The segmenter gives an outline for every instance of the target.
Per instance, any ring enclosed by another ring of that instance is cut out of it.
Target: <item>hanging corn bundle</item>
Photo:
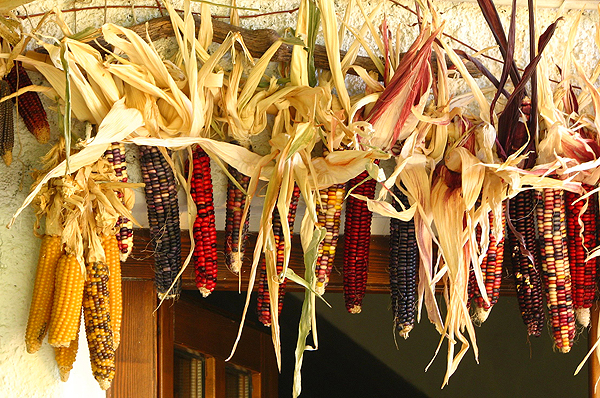
[[[244,212],[246,205],[246,194],[231,181],[228,181],[227,192],[225,231],[225,263],[232,272],[239,274],[243,261],[248,236],[249,222],[249,210],[243,222],[242,221]],[[250,180],[250,177],[241,173],[229,165],[228,171],[233,177],[243,190],[247,192]]]

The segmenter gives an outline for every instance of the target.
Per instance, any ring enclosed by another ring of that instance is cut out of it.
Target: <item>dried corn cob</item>
[[[67,347],[54,347],[55,360],[58,366],[60,375],[61,381],[66,382],[68,379],[71,371],[78,351],[79,343],[79,339],[80,323],[81,315],[79,318],[76,336]]]
[[[14,134],[13,111],[13,105],[12,101],[4,101],[0,103],[0,155],[7,166],[9,166],[12,162],[12,152],[14,144]],[[0,98],[10,95],[10,90],[7,82],[3,80],[0,80]]]
[[[210,158],[199,145],[193,152],[193,173],[191,185],[191,195],[197,207],[197,215],[193,227],[195,246],[193,255],[196,279],[195,277],[196,286],[205,298],[215,289],[217,278],[217,263],[216,230],[210,162]]]
[[[390,264],[389,268],[390,280],[390,289],[395,328],[403,338],[407,338],[414,325],[417,288],[417,276],[419,256],[413,220],[405,222],[395,218],[390,218]],[[393,194],[401,201],[405,208],[409,207],[408,198],[395,185],[392,189]],[[396,210],[401,211],[403,207],[394,199],[392,204]]]
[[[120,254],[120,260],[124,262],[126,261],[133,248],[133,222],[126,217],[120,216],[116,226],[117,233],[116,235],[118,242]],[[113,168],[117,177],[120,182],[128,182],[128,178],[125,155],[125,148],[123,143],[115,142],[110,144],[104,155]],[[123,201],[126,206],[124,193],[121,191],[117,191],[117,196]]]
[[[121,267],[119,255],[119,244],[115,235],[107,235],[102,238],[102,246],[104,250],[109,273],[109,279],[108,284],[110,303],[110,313],[113,336],[114,349],[116,350],[120,342],[120,333],[122,318],[122,297],[121,274]]]
[[[502,278],[505,240],[504,237],[504,229],[505,219],[503,210],[501,222],[503,234],[498,242],[492,231],[495,224],[493,213],[489,212],[489,222],[490,228],[488,249],[481,263],[481,269],[485,288],[489,303],[484,300],[474,277],[474,272],[471,272],[470,279],[470,289],[477,306],[476,311],[476,316],[479,321],[483,322],[487,319],[491,307],[497,303],[500,293],[500,289]],[[481,242],[481,227],[477,226],[478,242]]]
[[[345,222],[345,242],[343,271],[344,289],[344,297],[348,313],[360,313],[363,299],[366,289],[370,244],[372,212],[368,210],[366,202],[349,195],[347,200]],[[365,180],[370,175],[365,171],[348,182],[348,188],[357,187],[351,192],[373,199],[377,182],[373,179]]]
[[[44,144],[48,142],[50,137],[50,129],[45,110],[38,94],[38,93],[30,91],[23,94],[19,95],[16,102],[18,107],[18,111],[24,122],[27,128],[36,138],[38,142]],[[30,78],[20,62],[15,62],[13,67],[5,78],[10,86],[10,92],[15,92],[22,88],[32,85]],[[2,96],[7,95],[3,93]]]
[[[45,235],[42,239],[31,304],[25,337],[27,352],[32,353],[38,351],[48,330],[51,318],[54,296],[56,269],[59,260],[64,252],[62,248],[61,238],[58,236]]]
[[[176,282],[172,290],[169,290],[181,268],[181,242],[179,212],[177,194],[177,188],[173,171],[157,147],[145,146],[139,146],[141,168],[145,186],[145,192],[150,232],[154,251],[155,265],[155,282],[160,299],[169,293],[165,298],[174,298],[180,292],[180,281]]]
[[[590,318],[590,308],[593,302],[595,293],[596,265],[596,258],[586,261],[587,253],[597,246],[596,229],[596,215],[598,211],[597,195],[593,195],[586,200],[577,200],[582,196],[574,192],[565,191],[567,226],[567,242],[569,253],[569,259],[572,282],[573,302],[577,321],[586,328],[589,324]],[[594,189],[591,185],[582,184],[583,188],[588,192]],[[584,206],[587,202],[587,209],[583,211]]]
[[[54,297],[51,317],[48,335],[48,343],[54,347],[66,347],[75,339],[80,319],[84,286],[84,276],[81,265],[74,254],[63,254],[59,259],[56,270]]]
[[[570,352],[575,334],[575,320],[572,299],[571,282],[566,236],[566,228],[565,209],[563,191],[558,189],[544,189],[543,192],[535,191],[538,201],[537,208],[538,228],[541,244],[541,261],[547,304],[549,310],[555,346],[563,353]]]
[[[510,256],[508,258],[511,262],[516,283],[517,296],[523,320],[527,327],[529,336],[540,337],[544,322],[544,314],[542,293],[541,276],[537,263],[539,259],[538,247],[535,235],[535,211],[536,205],[533,191],[527,189],[509,200],[509,211],[511,222],[515,229],[521,236],[527,249],[531,255],[531,258],[523,252],[518,238],[511,229],[507,227],[507,232]]]
[[[341,213],[345,190],[345,184],[335,184],[328,188],[320,190],[321,204],[317,208],[318,223],[326,228],[326,236],[319,245],[316,274],[317,278],[316,289],[316,293],[323,294],[328,283],[335,256],[341,220]]]
[[[259,280],[257,303],[257,310],[259,321],[266,326],[271,326],[271,319],[269,295],[266,265],[264,257],[261,261],[261,266]],[[273,229],[277,254],[276,265],[277,273],[280,274],[283,270],[285,244],[281,222],[281,218],[276,207],[273,212]],[[295,184],[290,204],[288,218],[290,233],[292,233],[295,221],[297,207],[300,195],[300,188]],[[281,313],[287,279],[284,280],[279,286],[278,299],[278,312]]]
[[[101,262],[95,262],[86,265],[87,277],[85,284],[83,304],[83,308],[86,332],[92,370],[94,377],[97,381],[102,389],[105,390],[109,388],[115,373],[115,358],[110,313],[110,302],[108,289],[109,281],[109,270],[107,265]]]
[[[228,185],[226,209],[225,240],[225,262],[228,268],[233,272],[237,274],[241,268],[248,234],[249,222],[249,213],[244,222],[244,226],[241,226],[241,220],[246,204],[246,198],[243,192],[233,183],[229,180]],[[243,189],[247,190],[251,178],[241,173],[234,168],[229,166],[228,170]],[[239,236],[240,228],[242,228],[241,243],[239,240]]]

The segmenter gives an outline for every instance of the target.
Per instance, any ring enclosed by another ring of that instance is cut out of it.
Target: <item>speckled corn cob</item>
[[[547,302],[555,345],[563,353],[570,352],[575,334],[575,320],[572,299],[571,281],[568,256],[564,196],[563,191],[556,189],[544,189],[543,192],[536,191],[538,202],[537,208],[538,228],[541,244],[541,262]]]
[[[596,217],[598,210],[598,203],[597,196],[593,195],[585,200],[576,201],[582,196],[576,193],[565,191],[567,226],[567,244],[569,252],[569,261],[572,284],[573,302],[577,321],[586,328],[590,324],[590,308],[593,303],[596,284],[596,269],[597,265],[596,258],[586,261],[585,260],[589,252],[597,246],[596,229]],[[585,184],[581,185],[589,193],[595,187]],[[583,211],[584,206],[587,202],[587,209]]]
[[[174,298],[179,294],[181,286],[180,281],[176,282],[172,290],[169,290],[181,268],[181,242],[179,212],[177,193],[177,188],[173,171],[157,147],[139,146],[142,174],[145,185],[145,192],[151,241],[153,246],[155,263],[155,283],[160,298]]]
[[[259,320],[266,326],[271,326],[271,319],[269,295],[266,265],[264,257],[261,261],[261,266],[259,280],[257,303],[257,311]],[[275,208],[273,214],[273,229],[277,251],[276,267],[278,275],[283,271],[285,243],[281,222],[281,218],[277,209]],[[288,216],[288,222],[291,234],[293,231],[297,207],[300,195],[300,188],[295,184],[290,204]],[[281,313],[287,279],[285,279],[279,286],[278,299],[278,313]]]
[[[417,277],[419,256],[413,220],[406,222],[391,217],[390,222],[390,262],[389,267],[391,302],[395,328],[403,338],[407,338],[415,323],[415,313],[417,289]],[[393,194],[401,201],[405,208],[409,207],[408,198],[395,185],[392,189]],[[392,202],[395,209],[399,211],[404,210],[394,198]]]
[[[116,235],[119,246],[120,256],[120,260],[124,262],[126,261],[133,248],[133,222],[127,218],[120,216],[117,222],[116,228],[117,232]],[[128,182],[128,178],[125,154],[125,148],[123,143],[115,142],[109,146],[104,155],[105,157],[112,166],[120,182]],[[123,202],[124,198],[124,195],[122,191],[117,191],[117,195]]]
[[[81,313],[84,285],[84,276],[82,268],[75,255],[71,254],[63,254],[60,258],[57,265],[55,283],[54,296],[51,319],[48,334],[48,343],[54,347],[65,347],[70,345],[71,341],[75,339],[78,330],[79,320]]]
[[[12,162],[12,152],[14,144],[14,134],[13,111],[13,105],[12,101],[8,100],[0,103],[0,155],[7,166],[9,166]],[[10,95],[10,90],[7,82],[3,80],[0,80],[0,98]]]
[[[50,137],[50,129],[45,110],[37,92],[30,91],[23,94],[19,95],[17,99],[18,111],[24,122],[28,130],[35,136],[39,143],[43,144],[48,142]],[[32,85],[30,78],[20,62],[15,62],[13,67],[5,78],[10,86],[10,92],[15,92],[22,88]]]
[[[536,203],[533,190],[525,190],[509,200],[509,214],[514,227],[524,240],[526,247],[532,255],[534,262],[523,253],[519,244],[519,239],[510,228],[506,228],[508,240],[509,255],[507,260],[511,261],[514,278],[515,277],[517,296],[523,320],[530,336],[540,337],[545,319],[542,294],[541,273],[538,266],[539,256],[539,248],[536,240],[535,232]]]
[[[343,269],[344,297],[347,310],[351,313],[360,313],[364,296],[366,291],[370,244],[372,212],[368,210],[366,201],[349,196],[347,200],[345,222],[345,243]],[[374,198],[376,183],[375,179],[370,179],[358,185],[369,176],[366,170],[347,184],[349,189],[358,186],[351,192],[372,199]]]
[[[195,280],[197,288],[205,298],[214,290],[217,280],[217,263],[216,230],[210,162],[210,158],[199,145],[193,152],[193,174],[191,184],[191,195],[197,207],[197,215],[193,227],[195,246],[193,257],[195,268]]]
[[[56,270],[59,260],[64,253],[60,236],[45,235],[42,239],[40,250],[29,315],[25,336],[25,340],[28,353],[34,353],[39,350],[48,331],[51,318],[54,297]]]
[[[233,272],[237,274],[240,270],[243,262],[243,258],[248,235],[249,221],[249,211],[242,227],[241,220],[246,204],[246,199],[245,195],[233,182],[229,181],[228,185],[226,209],[225,238],[225,262],[228,268]],[[228,169],[230,173],[244,190],[247,190],[251,178],[241,173],[229,165]],[[240,228],[242,229],[241,242],[239,241],[240,233]]]
[[[93,374],[102,389],[105,390],[109,388],[115,373],[115,359],[112,329],[110,315],[110,304],[108,288],[109,273],[107,265],[101,262],[94,262],[86,266],[87,276],[84,293],[83,306],[86,334],[90,356],[90,360]]]
[[[324,293],[327,286],[335,257],[341,221],[341,214],[345,191],[345,184],[335,184],[328,188],[319,191],[321,201],[321,205],[317,204],[317,209],[318,223],[326,229],[326,236],[319,245],[316,269],[316,275],[317,279],[316,286],[316,292],[320,294]]]
[[[505,240],[504,237],[504,232],[505,219],[503,210],[501,222],[503,233],[502,237],[498,242],[492,232],[496,222],[492,212],[489,213],[489,220],[490,228],[488,249],[482,262],[481,269],[485,288],[489,303],[485,302],[478,287],[473,271],[471,271],[471,278],[470,290],[477,306],[476,312],[478,319],[482,322],[486,320],[492,306],[496,304],[499,298],[502,279]],[[481,242],[481,229],[478,225],[478,243]]]
[[[109,280],[108,284],[110,303],[110,311],[114,348],[116,350],[120,343],[120,334],[122,319],[122,312],[123,306],[122,299],[121,268],[117,238],[113,235],[102,236],[102,246],[105,252],[106,262],[109,272]]]

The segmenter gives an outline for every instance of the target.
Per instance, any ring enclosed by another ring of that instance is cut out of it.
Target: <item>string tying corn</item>
[[[124,262],[126,261],[133,248],[133,222],[126,217],[120,216],[117,222],[116,229],[116,236],[120,253],[120,260]],[[128,182],[128,178],[124,143],[115,142],[110,144],[104,155],[113,168],[117,177],[120,182]],[[133,200],[126,197],[125,192],[117,189],[116,193],[123,203],[131,210],[133,206]]]
[[[535,235],[535,214],[536,202],[532,190],[525,190],[509,200],[509,212],[512,225],[524,241],[525,246],[531,255],[531,257],[524,253],[520,244],[520,240],[511,229],[507,227],[507,235],[509,240],[510,260],[512,264],[516,285],[517,296],[522,317],[530,336],[540,337],[545,318],[543,306],[541,278],[537,263],[539,260],[538,247]]]
[[[241,268],[248,235],[249,221],[249,211],[242,227],[241,220],[246,204],[246,198],[243,192],[231,181],[229,181],[227,191],[226,213],[225,234],[225,262],[228,268],[233,272],[237,274]],[[233,177],[246,192],[251,178],[241,173],[231,166],[227,169]],[[241,241],[239,240],[240,234],[240,228],[242,229],[241,234]]]
[[[264,257],[261,260],[257,302],[257,310],[259,321],[266,326],[271,326],[271,320],[270,305],[266,264]],[[279,212],[276,207],[273,212],[273,230],[275,241],[275,245],[277,252],[276,263],[277,275],[282,272],[285,259],[285,242]],[[293,231],[298,203],[300,195],[300,189],[296,184],[293,191],[288,214],[288,222],[291,235]],[[279,286],[278,295],[278,313],[281,313],[287,280],[285,278]]]
[[[150,234],[154,252],[155,266],[155,282],[159,296],[163,298],[169,291],[167,298],[174,298],[180,292],[180,281],[176,282],[172,290],[168,291],[175,280],[181,267],[181,244],[179,211],[175,178],[172,169],[157,147],[139,146],[142,174],[145,185],[145,193]]]
[[[319,246],[318,253],[316,274],[317,278],[316,287],[316,292],[320,294],[324,293],[325,289],[329,282],[329,276],[331,272],[335,258],[337,244],[339,236],[339,232],[341,221],[341,214],[345,191],[345,184],[335,184],[330,187],[319,191],[321,202],[317,209],[318,223],[326,229],[326,233],[325,237]]]
[[[558,189],[544,189],[543,192],[536,191],[538,202],[537,207],[538,229],[541,242],[541,261],[547,304],[549,311],[555,346],[563,353],[570,352],[575,334],[575,320],[573,308],[568,252],[566,240],[566,229],[565,208],[563,191]]]
[[[504,237],[505,212],[503,210],[500,222],[502,227],[502,236],[499,241],[492,231],[496,222],[492,212],[489,213],[489,228],[490,228],[488,249],[480,265],[484,284],[489,302],[486,302],[480,292],[473,271],[471,271],[469,289],[470,296],[474,299],[477,306],[476,311],[476,317],[480,322],[484,322],[487,318],[491,309],[497,302],[500,295],[500,289],[502,278],[505,240]],[[481,228],[479,225],[476,230],[478,243],[481,243]]]
[[[50,137],[50,128],[45,110],[37,92],[29,91],[18,96],[16,100],[19,114],[23,120],[26,127],[36,138],[39,143],[44,144],[48,142]],[[10,86],[10,92],[15,92],[25,87],[33,85],[21,62],[15,62],[10,71],[5,78]],[[2,96],[7,95],[2,92]],[[12,103],[13,101],[4,101]]]
[[[597,196],[593,195],[585,200],[578,200],[582,195],[565,190],[567,226],[567,242],[569,253],[570,270],[572,281],[573,303],[577,321],[586,328],[590,323],[590,311],[594,298],[595,292],[597,263],[595,257],[586,262],[587,253],[597,246],[596,229],[596,216],[598,209]],[[586,184],[582,184],[583,189],[589,192],[594,188]],[[586,202],[587,206],[584,212]]]
[[[344,298],[347,310],[351,313],[360,313],[366,289],[370,243],[372,212],[368,210],[366,202],[349,195],[347,200],[345,222],[345,243],[343,269]],[[376,182],[373,178],[363,181],[369,177],[368,171],[364,171],[348,183],[349,188],[357,187],[351,192],[373,199],[375,194]]]
[[[415,313],[417,289],[417,276],[419,257],[414,224],[412,220],[407,222],[394,218],[390,218],[390,262],[389,267],[391,302],[395,328],[403,338],[407,338],[415,323]],[[402,193],[398,187],[392,186],[392,192],[401,202],[405,209],[410,206],[406,195]],[[399,211],[403,210],[402,206],[393,198],[392,203],[395,209]]]
[[[215,289],[217,278],[217,260],[216,237],[216,230],[213,199],[213,192],[210,163],[210,158],[199,145],[193,152],[193,173],[191,185],[191,195],[197,207],[197,215],[193,227],[195,246],[193,257],[195,268],[195,277],[196,286],[205,298]]]

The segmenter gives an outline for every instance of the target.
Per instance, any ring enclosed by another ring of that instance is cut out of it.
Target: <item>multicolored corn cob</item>
[[[173,170],[157,147],[147,146],[139,146],[142,175],[145,185],[145,193],[150,234],[154,252],[155,266],[155,283],[160,298],[174,298],[179,294],[181,286],[180,281],[175,282],[181,267],[181,243],[179,211],[177,195],[177,188]],[[173,289],[169,288],[174,283]]]
[[[257,304],[257,310],[259,321],[266,326],[271,326],[271,321],[270,304],[269,295],[266,262],[263,256],[260,270],[258,291]],[[277,251],[276,267],[278,275],[283,271],[285,243],[281,221],[281,218],[276,207],[273,212],[273,229]],[[300,188],[295,184],[290,204],[288,216],[288,222],[291,234],[294,227],[297,207],[300,195]],[[278,313],[281,313],[287,280],[286,279],[279,285],[278,300]]]
[[[48,331],[51,318],[54,295],[56,270],[59,260],[64,253],[60,236],[45,235],[42,239],[40,250],[29,315],[25,336],[26,347],[28,353],[34,353],[39,350]]]
[[[547,302],[555,345],[561,352],[566,353],[570,351],[575,335],[575,319],[572,298],[571,280],[568,256],[564,194],[562,190],[556,189],[544,189],[543,192],[536,191],[537,201],[538,232],[540,237],[541,261]]]
[[[108,289],[109,281],[109,270],[107,265],[101,262],[94,262],[86,266],[87,277],[85,284],[83,306],[86,334],[90,356],[91,365],[93,374],[102,389],[105,390],[109,388],[115,373],[115,357],[110,312],[110,302]]]
[[[590,320],[590,310],[595,296],[597,265],[596,258],[585,261],[589,252],[597,246],[596,228],[597,224],[596,219],[598,211],[598,200],[595,194],[584,200],[580,200],[581,194],[565,191],[567,226],[567,244],[569,252],[569,259],[573,297],[573,304],[578,322],[585,327],[589,326]],[[585,191],[589,192],[595,188],[587,184],[581,184]],[[587,206],[584,212],[586,202]]]
[[[542,294],[541,273],[538,267],[539,255],[535,231],[536,203],[533,190],[525,190],[509,200],[509,213],[511,222],[520,237],[513,232],[510,228],[506,228],[508,240],[509,255],[507,259],[511,263],[516,285],[517,296],[523,320],[530,336],[540,337],[545,319]],[[526,255],[521,245],[521,238],[530,255]]]
[[[242,266],[244,253],[248,235],[249,221],[249,211],[242,227],[241,220],[246,204],[246,196],[232,181],[228,181],[226,212],[225,237],[225,262],[228,268],[233,272],[238,274]],[[229,165],[228,170],[242,188],[247,191],[248,186],[251,178],[241,173]],[[239,240],[240,236],[240,228],[242,229],[241,240]]]
[[[74,254],[63,254],[60,258],[57,264],[52,312],[48,334],[48,343],[54,347],[68,347],[76,337],[78,330],[81,312],[84,289],[84,276],[81,265]]]
[[[120,216],[117,222],[116,228],[117,232],[116,236],[118,241],[120,256],[120,260],[124,262],[126,261],[133,248],[133,222],[127,218]],[[125,148],[123,143],[115,142],[110,144],[104,155],[105,157],[112,166],[120,182],[128,182],[128,178],[125,154]],[[125,194],[121,191],[116,191],[117,195],[127,207],[133,207],[133,203],[126,203]]]
[[[110,303],[110,313],[113,336],[114,349],[116,350],[120,342],[120,334],[122,319],[122,311],[123,307],[122,298],[121,267],[119,255],[119,245],[115,235],[107,235],[102,238],[102,246],[104,250],[109,273],[109,279],[108,284]]]
[[[476,281],[474,272],[471,270],[469,285],[469,294],[474,300],[476,304],[475,316],[480,322],[484,322],[488,316],[492,306],[496,304],[499,298],[502,279],[505,240],[504,236],[505,230],[505,214],[503,210],[501,220],[502,232],[502,236],[499,241],[492,232],[496,222],[492,212],[489,213],[489,224],[490,228],[488,248],[480,266],[482,272],[483,280],[489,302],[486,302],[482,296]],[[481,228],[479,225],[476,231],[479,245],[481,241]]]
[[[326,228],[326,234],[318,249],[318,253],[316,273],[317,280],[316,285],[316,292],[324,295],[325,289],[329,282],[329,278],[335,258],[337,244],[339,236],[339,232],[341,221],[341,214],[345,191],[345,184],[335,184],[328,188],[319,191],[321,202],[317,209],[318,224]]]
[[[23,94],[19,95],[16,101],[18,107],[18,111],[24,122],[27,128],[36,138],[39,143],[44,144],[48,142],[50,137],[50,129],[45,110],[37,92],[30,91]],[[32,85],[30,78],[20,62],[15,62],[13,67],[5,77],[5,79],[10,86],[9,92],[13,93],[22,88]],[[3,92],[2,96],[6,95]]]
[[[394,218],[390,218],[390,263],[389,267],[391,302],[395,328],[403,338],[407,338],[415,323],[415,313],[417,290],[417,279],[419,255],[413,220],[407,222]],[[392,192],[406,208],[410,207],[407,196],[394,186]],[[403,210],[402,206],[394,199],[392,202],[395,209],[399,211]]]
[[[193,227],[195,246],[193,257],[196,279],[195,277],[196,286],[205,298],[214,290],[217,280],[217,262],[216,229],[213,199],[213,192],[210,162],[210,158],[199,145],[193,152],[193,172],[191,184],[191,195],[197,208],[197,215]]]
[[[12,162],[12,152],[14,144],[14,133],[13,110],[13,105],[12,101],[4,101],[0,103],[0,155],[7,166],[9,166]],[[10,90],[7,82],[3,80],[0,80],[0,98],[10,95]]]
[[[365,201],[349,196],[347,200],[345,220],[345,242],[343,270],[344,297],[347,310],[351,313],[360,313],[366,289],[370,244],[372,213],[368,209]],[[355,188],[352,193],[374,199],[376,183],[374,179],[363,180],[369,177],[369,172],[365,171],[348,182],[348,189]]]

